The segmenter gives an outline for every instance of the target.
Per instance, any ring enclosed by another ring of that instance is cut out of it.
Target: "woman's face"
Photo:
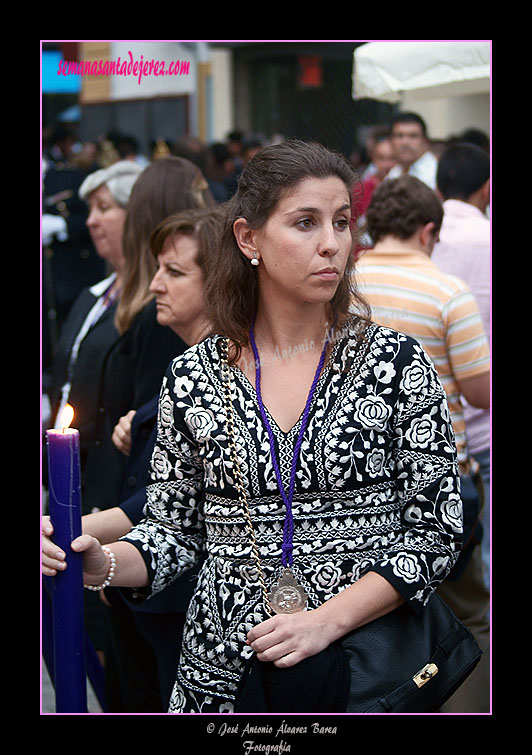
[[[89,214],[86,223],[98,255],[105,259],[115,270],[121,267],[124,261],[122,246],[123,231],[126,214],[126,210],[118,205],[114,200],[106,185],[102,185],[91,193],[88,198]]]
[[[150,291],[155,295],[157,308],[157,320],[160,325],[167,326],[179,334],[188,333],[195,323],[202,320],[204,316],[203,287],[203,274],[196,262],[198,247],[197,240],[188,234],[177,234],[167,239],[158,258],[158,269],[150,286]]]
[[[262,228],[251,232],[260,263],[257,270],[261,295],[267,296],[276,290],[286,297],[308,303],[325,303],[332,299],[343,275],[353,244],[349,223],[351,215],[349,191],[343,181],[335,176],[324,179],[312,178],[304,180],[282,198]]]

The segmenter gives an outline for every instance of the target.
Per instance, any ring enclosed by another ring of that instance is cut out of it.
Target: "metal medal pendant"
[[[282,613],[289,614],[301,611],[306,607],[307,595],[304,590],[297,582],[294,576],[289,568],[285,568],[277,584],[273,586],[269,596],[270,605],[273,611],[278,614]]]

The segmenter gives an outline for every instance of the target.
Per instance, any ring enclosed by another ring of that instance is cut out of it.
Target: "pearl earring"
[[[256,256],[256,254],[255,252],[252,260],[251,258],[251,265],[256,266],[260,265],[259,264],[259,261]]]

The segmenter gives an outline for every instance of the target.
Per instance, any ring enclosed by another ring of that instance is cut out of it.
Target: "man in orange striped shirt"
[[[490,355],[488,342],[474,296],[463,281],[440,270],[430,258],[443,218],[442,204],[432,189],[415,177],[406,174],[398,178],[385,181],[375,190],[366,218],[369,232],[375,247],[362,253],[357,262],[355,278],[359,290],[371,306],[373,321],[416,338],[434,362],[446,394],[456,438],[457,452],[462,474],[463,502],[467,502],[465,492],[472,484],[469,472],[462,395],[472,406],[490,409]],[[479,546],[469,543],[470,557],[457,582],[446,580],[440,589],[444,598],[475,634],[485,652],[489,646],[489,624],[486,617],[490,597],[483,582]],[[444,707],[443,712],[489,712],[489,666],[486,651],[484,661]],[[472,518],[476,523],[478,506],[474,492]],[[464,504],[465,525],[470,514]],[[465,529],[464,540],[469,538]]]
[[[467,285],[459,279],[441,271],[430,258],[443,218],[442,205],[435,193],[414,177],[405,175],[397,179],[383,182],[368,211],[368,228],[375,247],[360,254],[355,275],[359,289],[371,305],[373,321],[416,338],[433,360],[446,393],[456,438],[459,461],[464,465],[468,459],[461,395],[472,405],[488,410],[490,403],[490,355],[488,342],[475,298]]]

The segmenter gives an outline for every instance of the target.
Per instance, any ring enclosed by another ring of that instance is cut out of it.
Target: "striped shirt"
[[[475,299],[467,285],[460,279],[442,272],[424,252],[415,250],[388,251],[368,250],[357,261],[355,278],[359,290],[372,307],[372,319],[379,324],[412,336],[421,344],[433,361],[447,395],[450,414],[455,434],[459,461],[467,459],[464,413],[457,380],[467,379],[488,372],[490,368],[489,346]]]

